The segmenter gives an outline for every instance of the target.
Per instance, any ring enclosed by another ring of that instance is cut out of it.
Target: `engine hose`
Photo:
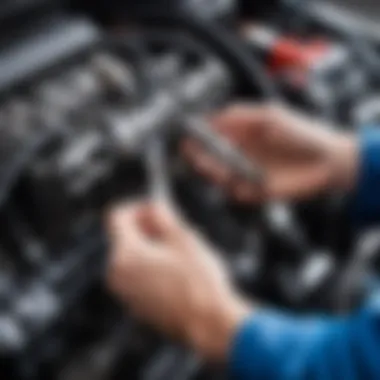
[[[144,14],[139,17],[140,21],[152,26],[170,26],[184,29],[198,38],[205,42],[212,51],[222,58],[235,72],[239,73],[241,80],[248,88],[249,92],[256,91],[258,87],[264,100],[279,101],[281,97],[276,87],[266,71],[260,63],[245,47],[241,40],[230,33],[222,26],[207,19],[207,21],[189,14],[176,14],[172,15],[163,13]]]

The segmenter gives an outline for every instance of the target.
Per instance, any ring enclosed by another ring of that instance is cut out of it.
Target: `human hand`
[[[109,215],[109,225],[111,249],[108,281],[111,288],[129,307],[132,313],[140,319],[154,326],[164,333],[179,339],[192,347],[201,355],[212,360],[224,360],[236,329],[251,311],[247,304],[237,295],[232,286],[223,263],[219,261],[213,249],[207,245],[199,235],[188,227],[185,222],[166,206],[159,204],[135,203],[119,207]]]
[[[289,110],[273,105],[254,106],[248,105],[237,105],[227,109],[214,117],[210,120],[216,131],[228,138],[250,158],[263,169],[265,178],[262,184],[253,185],[237,177],[225,166],[218,162],[195,141],[189,140],[185,142],[183,148],[184,154],[199,172],[209,177],[216,183],[225,188],[232,197],[241,202],[255,202],[267,200],[301,200],[334,189],[348,190],[353,187],[358,169],[358,145],[356,139],[352,136],[336,132],[329,128]]]

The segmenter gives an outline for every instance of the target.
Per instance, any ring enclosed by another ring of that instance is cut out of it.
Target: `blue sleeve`
[[[344,318],[304,318],[267,310],[260,311],[245,321],[237,333],[231,348],[229,367],[232,380],[333,380],[380,379],[380,290],[363,310],[352,316]],[[366,129],[361,133],[359,178],[352,199],[355,221],[365,225],[380,220],[380,129]]]
[[[340,319],[316,318],[311,319],[291,316],[275,312],[264,311],[252,316],[243,324],[235,337],[231,351],[230,362],[230,378],[234,380],[333,380],[340,379],[349,380],[364,379],[368,380],[380,378],[380,297],[376,297],[370,305],[354,316]]]
[[[366,225],[380,221],[380,128],[364,128],[360,136],[360,160],[359,175],[356,188],[353,194],[352,203],[354,221],[359,224]]]

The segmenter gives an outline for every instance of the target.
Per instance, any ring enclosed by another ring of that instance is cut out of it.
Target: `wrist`
[[[238,296],[232,295],[232,296],[223,298],[219,300],[213,300],[207,309],[200,313],[189,330],[189,341],[192,348],[203,357],[209,360],[220,362],[226,362],[229,350],[232,342],[239,328],[249,315],[253,313],[253,308],[244,300]]]
[[[331,169],[330,172],[331,182],[332,188],[340,190],[349,191],[354,187],[357,180],[359,165],[359,140],[353,135],[347,134],[336,136],[336,137],[330,147],[329,160]]]

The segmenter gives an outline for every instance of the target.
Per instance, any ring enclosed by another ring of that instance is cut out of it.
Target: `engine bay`
[[[0,259],[0,329],[1,377],[23,380],[46,379],[72,380],[77,379],[193,380],[226,378],[223,369],[208,367],[191,352],[161,337],[129,316],[104,287],[108,242],[102,227],[105,210],[116,201],[164,193],[202,234],[218,248],[242,291],[249,297],[304,313],[313,311],[343,314],[358,306],[368,292],[368,286],[377,270],[380,248],[376,227],[365,230],[351,224],[348,194],[326,194],[310,201],[291,204],[278,202],[249,208],[234,204],[218,187],[196,173],[181,156],[179,146],[184,137],[193,137],[243,175],[252,175],[241,155],[207,127],[207,115],[239,100],[254,102],[280,102],[348,131],[380,122],[380,58],[376,33],[365,34],[354,18],[336,24],[295,1],[272,2],[196,1],[152,1],[139,5],[132,1],[23,1],[15,3],[10,0],[0,7],[1,32],[0,45]]]

